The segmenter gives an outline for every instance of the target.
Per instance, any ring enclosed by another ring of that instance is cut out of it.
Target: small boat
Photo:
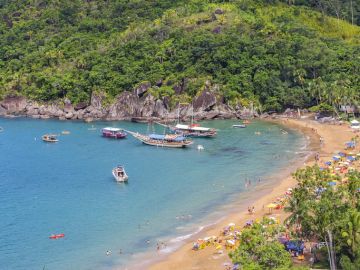
[[[193,141],[189,140],[185,137],[181,135],[177,134],[167,134],[163,135],[159,134],[152,134],[146,135],[129,131],[126,131],[129,133],[135,138],[147,145],[164,147],[175,148],[182,148],[190,145],[193,144]]]
[[[285,135],[289,133],[287,131],[282,129],[281,132],[284,136]]]
[[[112,173],[114,177],[117,182],[126,182],[128,180],[128,176],[125,171],[124,167],[120,165],[119,165],[113,169],[112,172]]]
[[[181,136],[188,137],[201,137],[206,138],[215,137],[217,133],[216,129],[212,128],[202,127],[198,124],[192,124],[188,125],[184,124],[176,124],[175,126],[162,124],[163,123],[155,122],[158,124],[166,127],[176,134],[183,135]]]
[[[50,143],[58,142],[57,135],[53,134],[46,134],[42,136],[42,140],[45,142],[52,142]]]
[[[49,239],[57,239],[65,237],[65,234],[61,233],[63,234],[53,234],[49,236]]]
[[[103,137],[113,138],[118,139],[122,139],[126,137],[127,135],[127,134],[124,130],[117,128],[109,127],[107,127],[102,129],[102,133]]]
[[[70,133],[70,131],[65,130],[61,132],[63,135],[69,135]]]
[[[234,128],[246,128],[246,125],[242,124],[235,124],[231,126]]]

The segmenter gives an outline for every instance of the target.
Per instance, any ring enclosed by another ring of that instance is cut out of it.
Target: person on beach
[[[316,153],[315,156],[315,162],[318,163],[319,159],[319,153]]]

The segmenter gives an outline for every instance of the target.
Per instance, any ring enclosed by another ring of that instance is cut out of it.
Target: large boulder
[[[94,108],[98,109],[102,109],[103,105],[102,103],[105,97],[105,95],[104,94],[100,92],[101,93],[97,93],[93,92],[91,96],[91,100],[90,105],[91,106]]]
[[[153,97],[150,93],[149,96],[148,94],[142,103],[142,106],[140,106],[141,110],[141,116],[144,117],[149,117],[153,116],[155,105],[156,102],[154,96]]]
[[[214,93],[207,89],[206,89],[196,98],[195,99],[193,103],[194,111],[196,112],[205,111],[209,111],[214,107],[217,102],[216,96]]]
[[[88,103],[86,102],[81,102],[77,104],[74,108],[76,111],[84,109],[88,106]]]
[[[138,97],[142,97],[148,90],[151,86],[151,83],[149,82],[142,82],[144,83],[140,83],[137,87],[134,88],[134,94],[138,96]]]
[[[153,112],[153,116],[163,118],[167,116],[168,112],[163,101],[159,99],[157,100],[156,100]]]
[[[139,100],[136,94],[126,91],[119,95],[116,101],[113,105],[110,106],[107,119],[108,118],[110,120],[114,120],[129,119],[132,117],[137,117],[141,116],[141,108]]]
[[[6,115],[7,111],[6,109],[1,106],[0,107],[0,116],[2,116]]]
[[[27,105],[27,101],[24,97],[16,96],[7,96],[0,104],[0,106],[4,108],[6,110],[8,114],[20,113],[24,112]]]

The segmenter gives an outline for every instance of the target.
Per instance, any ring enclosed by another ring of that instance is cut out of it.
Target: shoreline
[[[185,240],[179,248],[171,253],[165,254],[159,253],[156,258],[148,258],[148,260],[139,264],[131,265],[131,268],[124,269],[148,269],[152,270],[171,269],[175,270],[180,269],[212,269],[216,270],[224,269],[224,265],[231,262],[226,251],[221,255],[215,253],[215,249],[211,247],[198,251],[192,251],[192,240],[205,237],[211,235],[218,235],[222,228],[231,222],[243,226],[248,219],[258,219],[267,214],[268,210],[261,207],[273,201],[277,197],[284,194],[290,188],[295,186],[296,182],[291,175],[297,169],[314,164],[314,153],[317,151],[322,159],[336,150],[342,150],[344,141],[350,138],[352,133],[347,131],[347,126],[333,126],[326,124],[321,124],[309,119],[268,119],[264,120],[282,125],[286,128],[295,129],[304,135],[308,140],[307,148],[308,156],[292,165],[290,170],[281,176],[281,172],[275,173],[275,177],[281,177],[280,182],[270,181],[266,194],[259,196],[256,192],[258,187],[253,189],[250,200],[255,207],[256,211],[255,215],[249,215],[246,210],[247,205],[240,206],[238,202],[233,202],[228,206],[237,208],[222,217],[214,224]],[[282,210],[274,210],[271,216],[278,218],[281,222],[289,215]],[[320,137],[324,138],[325,145],[320,147]],[[335,133],[341,133],[339,137]]]

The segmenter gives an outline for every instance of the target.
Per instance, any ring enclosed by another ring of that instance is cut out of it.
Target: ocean
[[[187,149],[171,149],[146,146],[129,135],[126,139],[116,140],[101,137],[101,128],[108,126],[118,127],[146,133],[155,130],[162,134],[165,128],[127,122],[100,122],[88,123],[73,121],[41,120],[22,118],[6,119],[0,117],[0,126],[4,129],[0,134],[0,269],[7,270],[72,270],[107,270],[124,267],[141,253],[155,251],[158,243],[165,242],[168,248],[210,223],[216,221],[214,213],[222,214],[219,205],[227,205],[240,196],[249,193],[253,187],[266,182],[272,174],[284,169],[292,162],[304,154],[307,141],[304,135],[288,128],[288,134],[282,134],[283,127],[273,123],[255,121],[243,129],[232,128],[236,120],[220,120],[204,122],[200,124],[218,129],[218,137],[207,139],[194,139],[194,144]],[[129,183],[115,183],[110,170],[118,164],[124,165],[129,176]],[[47,133],[60,134],[58,143],[43,143],[41,136]],[[49,239],[50,235],[64,233],[66,237],[56,240]],[[69,135],[60,135],[63,130],[71,131]],[[197,151],[198,144],[203,145],[204,151]]]

